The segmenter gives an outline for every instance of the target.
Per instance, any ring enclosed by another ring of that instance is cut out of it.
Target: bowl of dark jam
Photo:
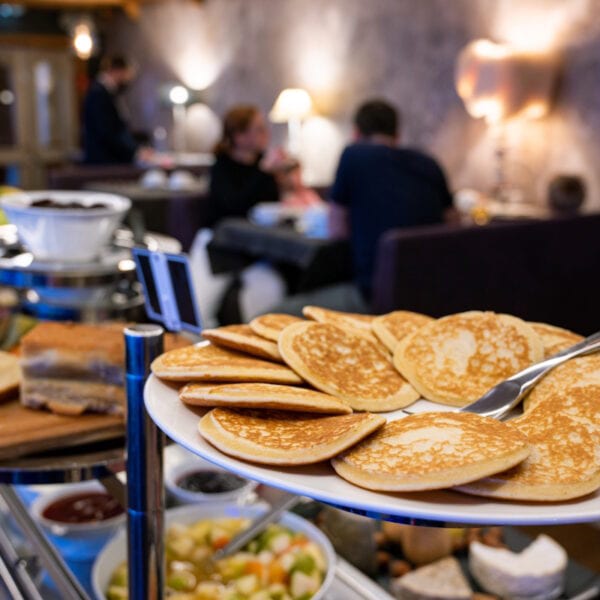
[[[47,494],[42,494],[32,503],[31,508],[33,515],[46,531],[55,536],[82,537],[106,536],[111,535],[118,526],[124,521],[125,511],[118,501],[105,491],[101,484],[97,482],[87,482],[82,484],[66,485],[60,490]]]
[[[165,478],[165,484],[173,499],[181,504],[185,504],[219,500],[226,502],[247,500],[254,490],[256,483],[228,472],[199,459],[190,459],[166,469]]]

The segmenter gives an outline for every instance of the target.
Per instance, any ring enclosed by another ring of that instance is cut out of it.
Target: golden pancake
[[[276,343],[265,339],[257,334],[247,325],[240,324],[221,327],[214,329],[206,329],[202,331],[202,336],[215,345],[228,348],[262,358],[282,362],[282,358],[280,354]]]
[[[314,306],[305,306],[303,310],[304,317],[322,323],[335,325],[345,330],[350,330],[355,333],[360,334],[379,345],[379,341],[372,331],[372,323],[376,316],[353,313],[332,310]]]
[[[576,344],[584,339],[581,335],[575,333],[568,330],[544,323],[530,322],[528,323],[540,337],[544,348],[544,356],[548,357],[567,348]]]
[[[310,464],[326,460],[355,444],[386,423],[384,417],[365,413],[357,413],[335,416],[320,416],[277,411],[231,410],[216,408],[206,414],[200,421],[199,431],[205,439],[224,453],[245,460],[264,464],[291,465]]]
[[[255,383],[223,384],[193,383],[187,385],[180,390],[179,397],[186,404],[211,407],[221,406],[231,408],[252,408],[271,409],[330,414],[348,414],[353,411],[349,406],[333,396],[304,388],[273,384]]]
[[[442,489],[482,478],[482,473],[492,474],[506,470],[524,460],[531,451],[526,437],[514,428],[496,420],[469,413],[428,412],[417,414],[388,423],[375,434],[332,460],[332,465],[341,477],[361,487],[382,491],[412,491]]]
[[[600,489],[600,401],[586,397],[584,390],[580,390],[569,397],[549,399],[520,417],[506,423],[526,435],[533,448],[531,455],[521,464],[507,471],[461,486],[460,490],[471,494],[516,500],[535,501],[562,501],[580,497]]]
[[[418,393],[393,369],[386,352],[362,336],[342,329],[334,325],[307,321],[291,325],[284,330],[279,339],[279,349],[286,363],[303,378],[318,389],[341,399],[354,409],[375,412],[389,411],[407,406],[418,398]]]
[[[255,318],[250,321],[249,325],[256,334],[266,339],[276,342],[278,341],[280,333],[289,325],[294,323],[303,321],[303,319],[288,314],[276,313],[269,313]]]
[[[292,384],[299,384],[303,381],[291,370],[284,366],[250,357],[244,354],[209,344],[181,348],[167,352],[158,357],[151,365],[152,371],[157,377],[165,380],[190,382],[197,381],[235,382],[258,382]]]
[[[425,325],[414,333],[407,336],[398,344],[394,354],[394,364],[400,373],[427,399],[454,406],[464,406],[477,399],[498,383],[542,358],[543,350],[541,340],[528,324],[516,317],[490,312],[471,311],[445,317]]]
[[[600,353],[587,355],[572,359],[550,371],[532,390],[525,399],[523,405],[526,411],[546,400],[559,396],[564,392],[568,393],[574,390],[600,385]]]
[[[372,330],[380,341],[393,353],[398,342],[407,335],[412,333],[424,325],[434,320],[434,319],[428,316],[409,311],[396,311],[377,317],[372,322]]]

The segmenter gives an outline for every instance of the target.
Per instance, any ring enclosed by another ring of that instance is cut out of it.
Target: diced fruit
[[[195,541],[190,537],[186,536],[182,536],[169,540],[167,543],[167,549],[173,553],[176,557],[182,559],[186,559],[190,554],[193,550],[195,546]]]
[[[235,586],[236,590],[243,594],[249,595],[258,590],[259,584],[258,578],[255,574],[251,574],[240,578],[235,582]]]
[[[127,600],[128,596],[128,588],[126,587],[115,586],[111,585],[108,589],[106,595],[107,600]]]
[[[309,542],[303,549],[303,551],[313,557],[314,560],[318,569],[324,572],[327,568],[326,560],[320,548],[313,542]]]
[[[268,545],[269,549],[276,554],[280,554],[284,552],[290,545],[292,540],[290,535],[286,533],[280,533],[274,536],[273,536]]]
[[[311,595],[317,592],[321,584],[319,580],[318,574],[312,575],[307,575],[300,571],[295,571],[292,575],[290,585],[291,594],[293,598],[298,599],[307,594]]]
[[[197,581],[196,576],[191,571],[178,571],[170,574],[166,582],[168,587],[176,591],[192,591],[196,587]]]
[[[271,583],[282,584],[287,580],[287,572],[279,561],[273,561],[269,566],[269,579]]]
[[[299,571],[305,574],[310,575],[316,568],[316,561],[311,555],[306,553],[302,553],[297,556],[291,570],[293,572]]]
[[[111,580],[111,585],[118,587],[128,587],[128,578],[127,563],[123,563],[115,572]]]

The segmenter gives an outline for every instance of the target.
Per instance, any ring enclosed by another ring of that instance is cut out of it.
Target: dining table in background
[[[132,207],[128,220],[131,227],[135,230],[140,227],[147,231],[153,231],[174,237],[181,243],[184,250],[189,250],[198,230],[205,226],[208,218],[209,186],[208,177],[198,179],[192,184],[180,189],[168,187],[146,187],[137,182],[116,180],[112,181],[93,181],[85,184],[84,189],[94,191],[122,195],[132,200]]]
[[[215,227],[212,240],[207,247],[213,273],[238,272],[247,266],[259,260],[266,260],[278,267],[286,279],[290,293],[298,293],[349,280],[352,276],[350,244],[348,240],[310,237],[298,232],[291,226],[268,226],[258,225],[242,218],[231,218],[223,220]]]

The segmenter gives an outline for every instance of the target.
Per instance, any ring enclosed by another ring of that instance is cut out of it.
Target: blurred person
[[[249,210],[259,202],[275,202],[279,200],[279,190],[274,175],[267,170],[274,164],[265,166],[262,162],[270,141],[270,133],[264,116],[258,108],[252,105],[239,105],[231,108],[224,117],[222,138],[215,149],[216,161],[211,170],[210,197],[210,211],[209,224],[212,226],[220,220],[229,217],[246,217]]]
[[[398,146],[401,132],[399,112],[388,102],[377,98],[366,102],[359,107],[354,118],[353,143],[346,147],[340,159],[330,196],[331,203],[330,230],[335,235],[348,234],[351,242],[353,261],[354,281],[366,302],[370,300],[372,282],[377,246],[380,236],[388,230],[399,228],[440,223],[452,214],[452,199],[443,170],[433,158],[418,150]]]
[[[323,205],[324,201],[314,190],[304,184],[301,165],[299,161],[293,158],[285,157],[273,168],[273,172],[280,191],[282,204],[287,207],[300,209]]]
[[[88,164],[108,164],[131,163],[137,160],[150,160],[153,154],[150,148],[142,145],[136,140],[130,130],[119,106],[119,97],[129,86],[135,75],[133,68],[126,58],[118,55],[102,59],[100,73],[91,84],[84,100],[83,111],[83,128],[84,162]]]
[[[400,133],[400,115],[394,107],[384,100],[375,99],[366,102],[359,107],[354,118],[353,142],[345,148],[340,159],[330,196],[329,213],[329,237],[350,237],[353,262],[353,281],[337,284],[289,297],[271,308],[272,312],[282,312],[302,316],[302,307],[310,304],[337,310],[361,313],[370,313],[371,288],[378,242],[382,234],[391,229],[439,223],[452,216],[452,199],[443,170],[433,158],[418,150],[399,147]]]

